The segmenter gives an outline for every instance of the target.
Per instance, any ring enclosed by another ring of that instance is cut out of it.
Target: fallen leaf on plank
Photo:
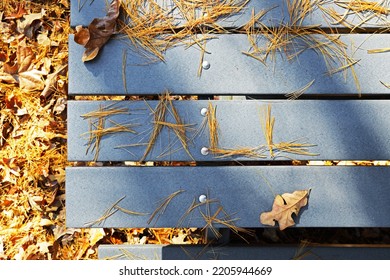
[[[260,216],[260,223],[267,225],[274,226],[276,221],[278,222],[280,230],[284,230],[286,228],[294,225],[295,223],[292,217],[292,214],[298,215],[301,208],[307,205],[308,197],[310,193],[310,189],[308,190],[299,190],[292,193],[285,193],[281,195],[277,195],[274,200],[271,212],[263,212]]]
[[[116,27],[116,21],[119,15],[120,0],[113,0],[110,5],[109,9],[106,16],[102,18],[96,18],[89,24],[88,28],[83,28],[80,26],[76,27],[76,33],[74,37],[74,41],[79,44],[85,46],[85,51],[82,58],[83,62],[92,60],[96,57],[99,51],[109,39],[115,31]]]

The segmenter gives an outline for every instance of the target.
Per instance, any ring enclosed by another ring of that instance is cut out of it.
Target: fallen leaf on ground
[[[31,39],[37,30],[41,27],[42,23],[42,19],[45,14],[45,10],[43,8],[40,13],[33,13],[25,15],[19,20],[18,18],[17,23],[17,30],[20,34],[24,34],[29,38]]]
[[[96,57],[99,51],[109,39],[115,31],[116,27],[116,21],[119,15],[120,0],[113,0],[110,5],[109,9],[106,16],[102,18],[96,18],[89,24],[88,28],[76,27],[76,33],[74,37],[74,41],[79,44],[84,46],[86,50],[83,55],[82,60],[83,62],[92,60]]]
[[[274,226],[276,221],[278,222],[280,230],[284,230],[286,228],[294,225],[295,223],[292,217],[292,214],[298,215],[301,208],[307,205],[308,197],[310,192],[310,188],[309,190],[299,190],[292,193],[285,193],[281,195],[276,195],[272,208],[271,212],[263,212],[260,216],[260,223],[267,225]]]
[[[32,63],[35,58],[32,48],[26,45],[26,40],[24,39],[19,43],[16,54],[12,55],[9,59],[3,66],[3,73],[0,73],[0,81],[13,84],[13,83],[18,84],[21,89],[30,90],[42,90],[44,87],[43,76],[47,75],[46,71],[35,69]]]

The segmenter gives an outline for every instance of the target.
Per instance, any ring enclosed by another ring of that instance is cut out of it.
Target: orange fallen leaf
[[[120,0],[113,0],[111,3],[106,16],[102,18],[96,18],[89,24],[88,28],[76,27],[76,33],[74,37],[74,41],[79,44],[84,46],[86,50],[83,55],[82,60],[83,62],[92,60],[96,57],[99,51],[109,39],[115,31],[116,27],[116,21],[119,15]]]
[[[267,225],[274,226],[276,221],[278,222],[280,230],[284,230],[286,228],[294,225],[295,223],[292,217],[292,214],[298,215],[301,208],[307,205],[308,197],[310,193],[310,189],[308,190],[299,190],[292,193],[285,193],[281,195],[276,195],[272,208],[271,212],[263,212],[260,216],[260,223]]]

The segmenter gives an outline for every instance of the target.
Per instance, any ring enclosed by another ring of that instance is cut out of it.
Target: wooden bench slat
[[[98,57],[91,61],[84,64],[81,59],[85,47],[76,44],[73,40],[73,34],[69,38],[69,95],[86,95],[159,94],[167,90],[176,94],[189,95],[283,95],[299,90],[314,80],[313,84],[307,89],[305,94],[344,94],[358,96],[357,87],[349,69],[345,80],[345,72],[341,71],[331,76],[327,75],[327,69],[323,58],[314,51],[308,50],[300,54],[297,60],[287,61],[286,57],[277,55],[276,62],[269,61],[267,66],[252,58],[241,53],[249,50],[249,43],[246,35],[242,34],[222,35],[207,43],[207,50],[212,54],[205,54],[204,60],[209,62],[211,66],[208,70],[203,70],[201,78],[197,76],[201,52],[193,47],[188,49],[178,47],[168,50],[166,54],[166,62],[158,62],[146,65],[147,61],[132,51],[127,40],[111,39],[101,50]],[[368,54],[366,50],[373,49],[388,48],[390,34],[350,34],[341,36],[342,41],[351,47],[351,53],[355,52],[354,58],[360,61],[354,67],[363,94],[389,94],[390,90],[380,82],[390,83],[390,64],[382,62],[389,57],[389,53]],[[127,51],[127,64],[124,68],[123,52]]]
[[[149,213],[149,215],[132,215],[117,211],[99,224],[93,224],[94,227],[121,228],[130,227],[192,227],[203,228],[206,224],[201,212],[208,217],[214,215],[221,205],[224,209],[216,216],[222,219],[226,214],[232,219],[237,219],[234,225],[245,228],[264,227],[259,220],[260,213],[271,210],[274,195],[302,189],[311,189],[308,208],[300,213],[297,227],[390,227],[390,216],[383,213],[390,213],[389,199],[390,195],[390,167],[346,166],[246,166],[244,167],[97,167],[71,167],[66,169],[67,219],[67,227],[83,228],[102,217],[118,200],[123,199],[116,205],[130,211]],[[182,217],[194,202],[198,203],[198,198],[204,194],[210,200],[217,200],[217,202],[196,207],[183,221]],[[150,215],[170,196],[171,200],[166,206],[163,214],[154,216]],[[217,228],[226,226],[219,224],[213,224]],[[265,178],[272,187],[267,186]]]
[[[286,0],[261,1],[255,0],[251,0],[241,12],[219,21],[220,26],[234,28],[244,26],[251,18],[253,8],[256,13],[262,10],[271,10],[263,18],[264,24],[270,25],[288,21],[289,19]],[[87,1],[89,0],[71,0],[71,25],[74,26],[80,25],[87,26],[94,18],[106,16],[106,5],[107,1],[103,0]],[[308,15],[303,23],[304,26],[315,25],[319,25],[323,27],[331,27],[338,28],[345,26],[342,24],[338,24],[336,20],[332,19],[318,8],[315,8],[313,12]],[[386,19],[389,19],[388,15],[382,14],[382,20],[375,17],[369,20],[369,14],[362,18],[354,14],[349,11],[350,15],[345,19],[354,25],[360,24],[359,26],[364,28],[371,27],[378,27],[381,23],[384,24]],[[344,15],[347,10],[329,1],[321,6],[326,9],[334,9],[339,15]],[[157,0],[156,2],[162,7],[174,7],[173,1],[169,0]],[[178,25],[183,24],[183,18],[176,8],[172,13]],[[80,9],[83,2],[85,2],[84,6]],[[372,1],[376,3],[381,1]]]
[[[390,100],[309,100],[274,102],[249,100],[245,101],[210,101],[216,110],[216,118],[219,124],[219,147],[226,149],[239,149],[243,147],[253,148],[267,144],[262,127],[265,122],[267,104],[271,105],[271,116],[275,117],[273,136],[273,143],[294,141],[316,145],[306,149],[314,155],[302,155],[276,151],[273,158],[268,150],[261,153],[266,158],[253,158],[242,155],[220,158],[221,154],[202,155],[201,151],[203,147],[209,147],[209,127],[203,123],[208,119],[201,115],[201,110],[208,107],[209,101],[174,101],[173,105],[184,123],[191,126],[187,128],[186,137],[190,155],[185,151],[179,139],[172,128],[163,127],[152,149],[144,160],[151,161],[194,161],[259,160],[288,160],[292,159],[303,160],[386,160],[390,158],[390,121],[387,117],[390,113]],[[138,135],[126,132],[115,133],[101,137],[97,161],[140,161],[146,150],[146,145],[136,146],[128,146],[149,142],[154,125],[150,107],[154,110],[159,101],[124,101],[120,102],[100,101],[68,101],[68,161],[92,161],[97,153],[90,150],[86,154],[91,120],[81,118],[84,114],[104,108],[121,108],[128,109],[128,113],[113,115],[105,119],[105,128],[116,126],[112,124],[132,124],[134,130]],[[171,113],[167,113],[166,122],[175,124],[176,122]]]
[[[98,249],[98,259],[140,260],[189,260],[193,259],[198,260],[289,260],[293,259],[308,260],[388,260],[390,257],[390,248],[377,246],[367,247],[353,247],[340,245],[336,246],[309,246],[305,247],[295,246],[262,246],[244,245],[236,246],[232,245],[224,246],[181,245],[100,245]]]

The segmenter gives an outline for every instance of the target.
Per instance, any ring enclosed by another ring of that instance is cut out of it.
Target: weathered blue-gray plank
[[[284,160],[288,159],[311,160],[390,160],[390,121],[387,117],[390,113],[390,100],[327,100],[267,101],[246,100],[248,101],[210,101],[216,109],[216,115],[219,125],[219,147],[224,149],[253,148],[267,144],[262,127],[266,118],[265,110],[268,104],[271,105],[271,115],[275,117],[273,136],[273,143],[287,142],[295,140],[299,143],[307,143],[315,145],[306,149],[316,155],[303,155],[275,151],[273,159],[268,151],[261,152],[266,158],[241,156],[218,158],[219,154],[202,155],[201,151],[203,147],[209,147],[209,132],[208,125],[204,123],[206,118],[201,115],[202,108],[207,108],[209,101],[173,101],[174,106],[177,110],[184,124],[193,125],[187,128],[188,148],[191,156],[184,150],[183,146],[173,130],[165,127],[161,130],[153,148],[145,159],[149,161],[187,161],[242,160]],[[140,161],[144,153],[154,126],[150,107],[155,109],[159,101],[124,101],[116,103],[108,101],[68,101],[68,160],[73,161],[93,161],[96,152],[91,150],[86,153],[89,134],[89,119],[83,119],[82,115],[103,107],[128,109],[128,113],[113,115],[105,119],[105,128],[112,127],[116,124],[131,124],[136,134],[125,132],[110,134],[101,138],[97,161]],[[166,122],[176,123],[171,113],[167,113]]]
[[[80,61],[85,47],[75,44],[72,34],[69,38],[69,95],[81,95],[158,94],[168,90],[176,94],[191,95],[220,95],[287,94],[302,88],[314,80],[313,84],[306,90],[306,94],[351,94],[357,96],[359,91],[350,69],[331,75],[326,74],[328,70],[324,59],[313,50],[307,50],[300,54],[297,59],[290,61],[283,55],[276,55],[275,62],[269,60],[267,66],[254,59],[243,54],[242,51],[249,51],[250,46],[246,35],[231,34],[221,36],[207,43],[207,50],[210,54],[206,53],[203,59],[211,64],[209,70],[203,70],[201,77],[197,76],[201,52],[195,48],[176,47],[167,51],[164,62],[149,63],[130,47],[128,40],[111,39],[103,48],[95,60],[85,63]],[[384,63],[389,57],[390,53],[367,54],[367,50],[374,49],[387,48],[390,40],[390,34],[352,34],[341,36],[341,40],[349,46],[349,51],[358,62],[354,67],[363,94],[385,94],[390,92],[381,82],[390,83],[390,64]],[[127,52],[125,65],[123,52]]]
[[[237,246],[232,245],[226,246],[212,246],[190,245],[100,245],[98,249],[98,259],[132,260],[227,260],[290,260],[294,259],[305,260],[386,260],[390,259],[390,247],[352,247],[339,245],[339,247],[333,246],[309,246],[305,247],[295,246],[252,246],[254,245],[246,246],[245,245]]]
[[[264,227],[259,220],[260,213],[271,210],[274,195],[304,189],[311,189],[308,205],[300,214],[297,223],[297,227],[390,227],[390,199],[390,167],[344,166],[247,166],[242,167],[72,167],[66,169],[67,215],[66,223],[67,227],[86,227],[106,214],[112,214],[100,223],[91,226],[121,228],[130,227],[193,227],[202,228],[207,224],[203,216],[215,216],[220,219],[235,220],[235,225],[241,227]],[[198,206],[186,216],[184,215],[193,203],[198,203],[202,194],[210,201],[216,201]],[[118,211],[114,213],[113,205],[117,202],[119,207],[132,211],[150,214],[134,215]],[[164,208],[161,215],[151,215],[160,206]],[[169,203],[163,204],[168,196],[172,196]],[[225,226],[215,223],[214,228]]]
[[[379,27],[384,25],[389,18],[387,13],[383,13],[378,17],[372,17],[370,10],[363,13],[356,14],[342,7],[342,3],[336,4],[331,1],[323,0],[317,2],[322,4],[320,9],[318,5],[314,5],[311,13],[305,19],[302,24],[307,26],[312,25],[319,25],[322,27],[343,27],[348,25],[339,23],[325,12],[326,9],[332,9],[344,18],[344,22],[359,26],[364,28],[369,27]],[[289,17],[286,0],[261,1],[257,0],[250,0],[241,12],[226,18],[222,18],[217,22],[224,27],[240,27],[244,25],[251,19],[252,9],[257,13],[263,10],[269,12],[262,18],[262,22],[266,25],[276,25],[282,22],[286,23],[289,22]],[[71,0],[71,26],[83,25],[86,26],[95,18],[105,16],[109,1],[103,0]],[[175,19],[178,26],[185,22],[183,16],[177,8],[172,11],[170,10],[175,6],[172,0],[157,0],[153,2],[157,2],[165,11],[171,11],[169,14]],[[384,1],[372,1],[380,3]],[[238,3],[243,1],[235,1]]]

